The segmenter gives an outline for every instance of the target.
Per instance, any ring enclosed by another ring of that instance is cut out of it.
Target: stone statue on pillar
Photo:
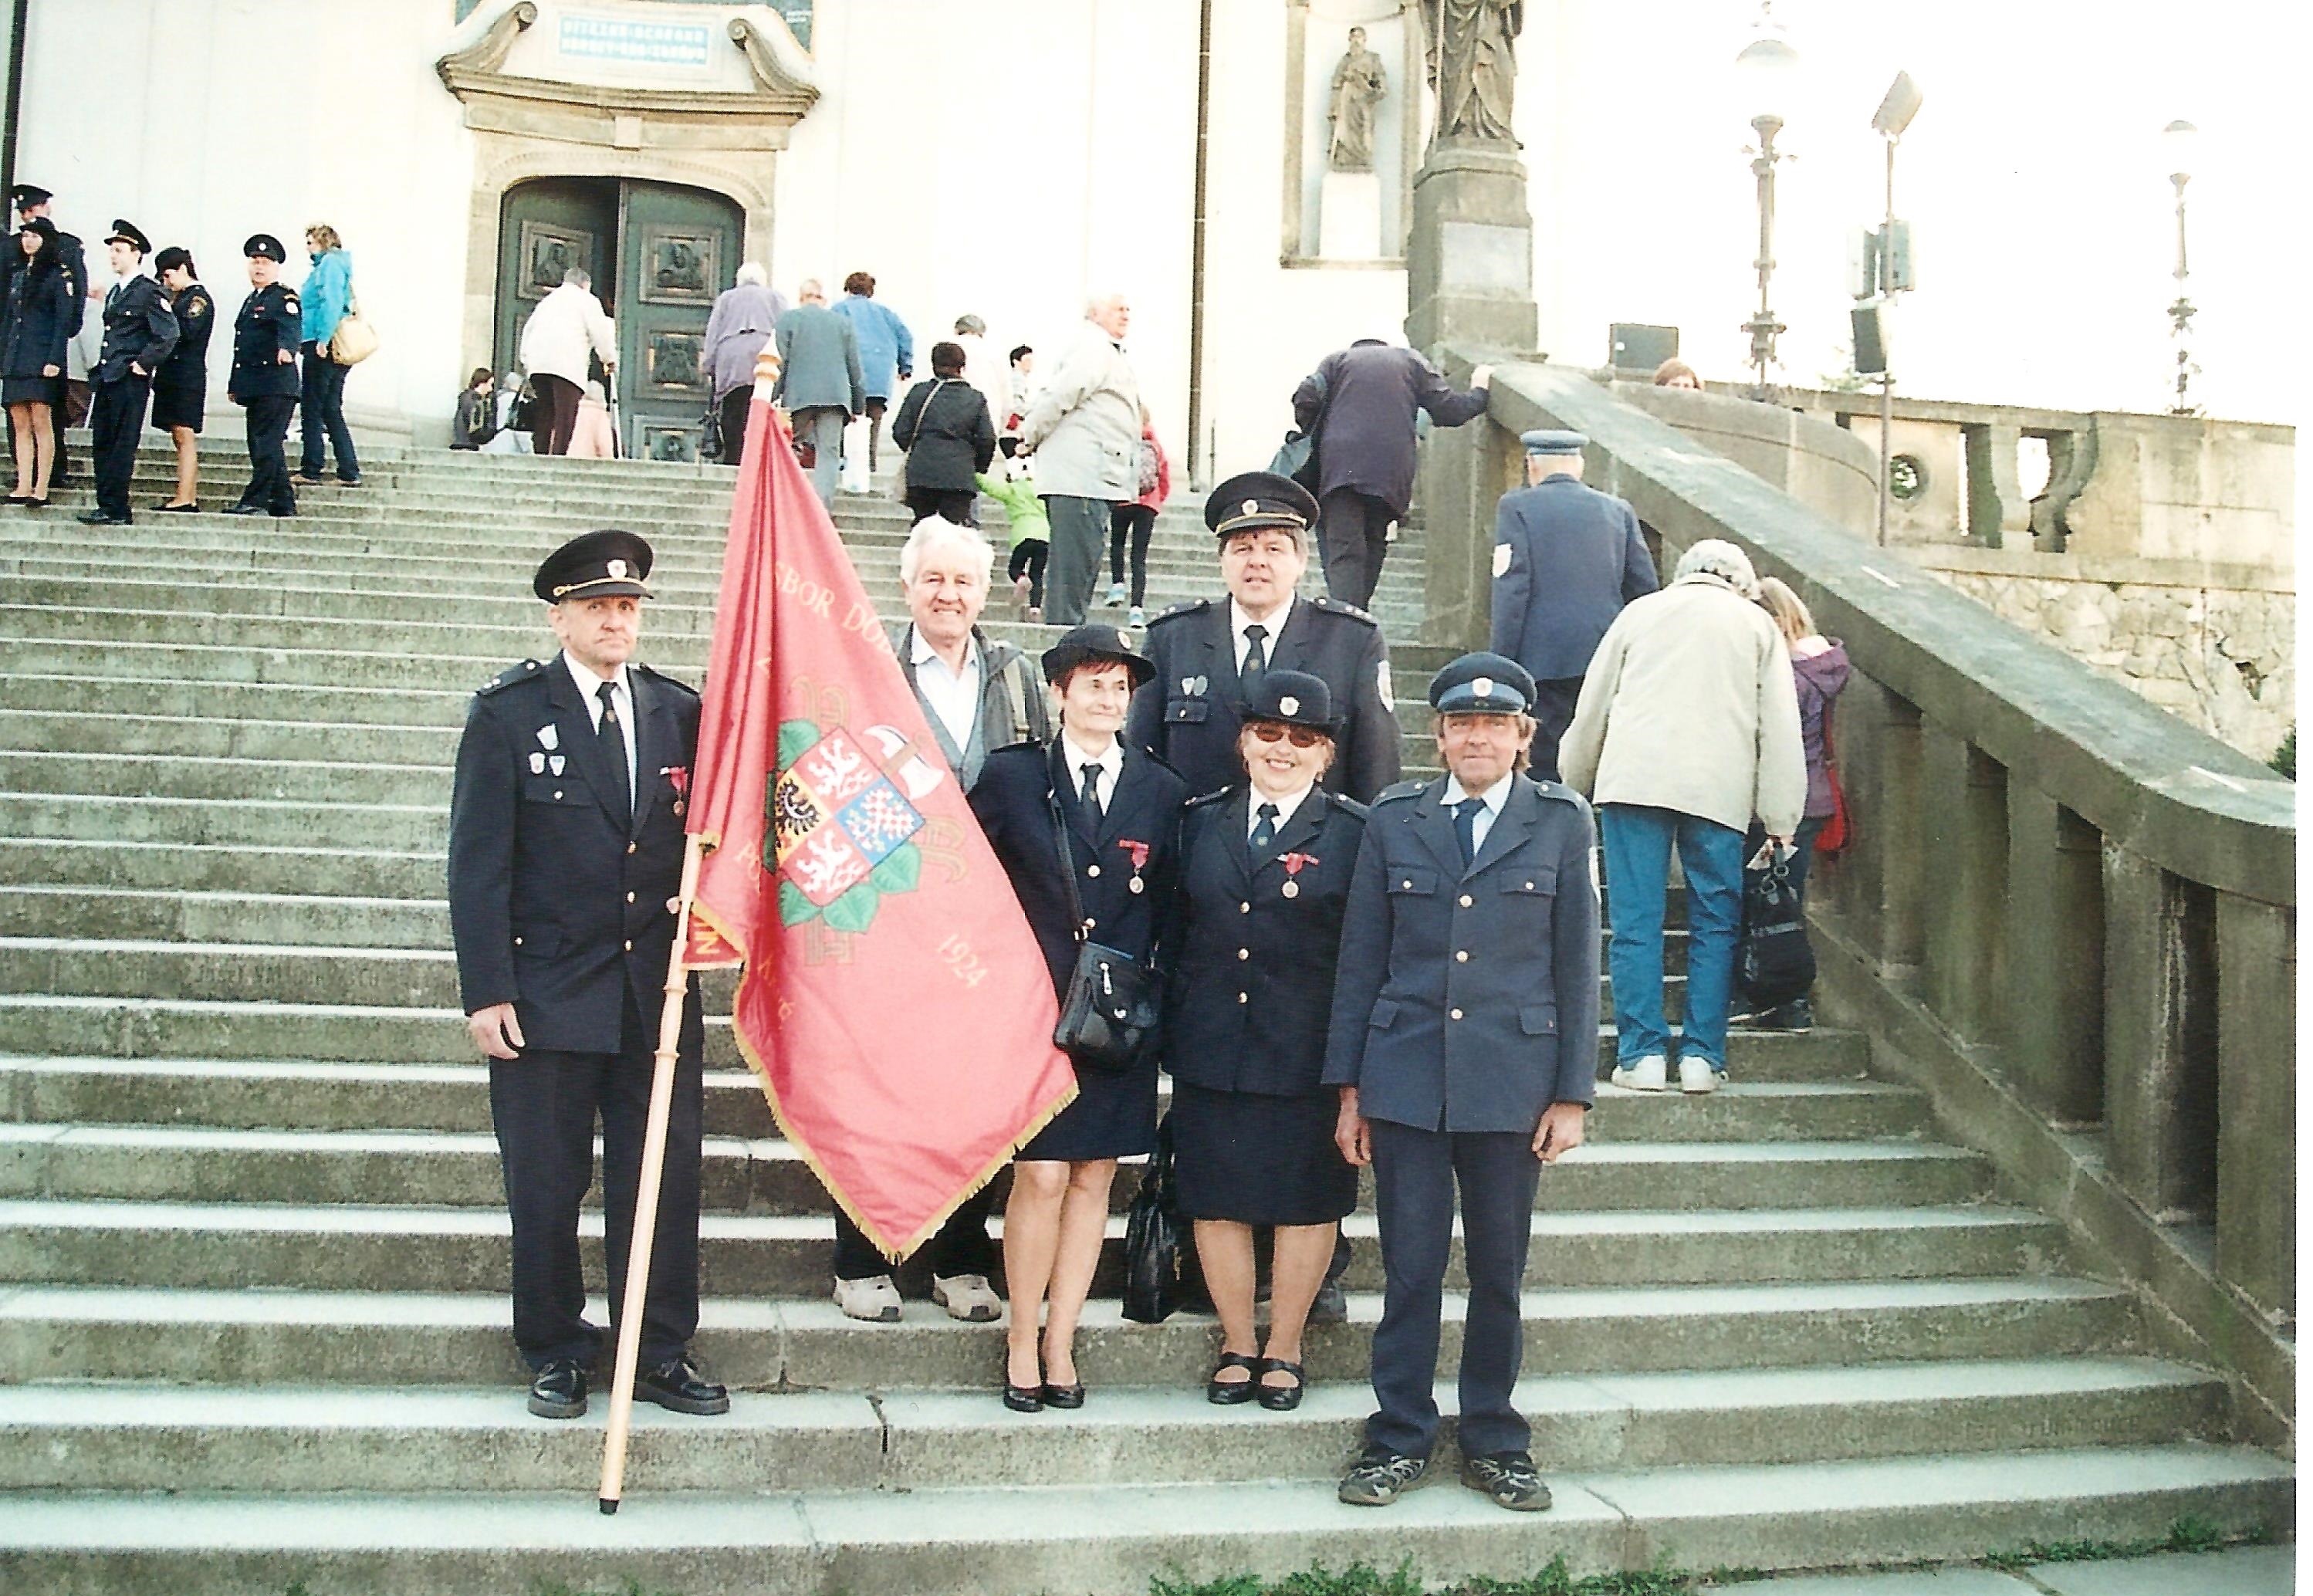
[[[1332,73],[1328,118],[1330,126],[1328,163],[1332,171],[1369,172],[1375,169],[1376,107],[1387,94],[1385,70],[1381,57],[1368,48],[1365,29],[1354,26],[1349,32],[1349,48]]]
[[[1481,139],[1516,145],[1512,125],[1516,69],[1513,44],[1523,24],[1523,0],[1438,0],[1437,35],[1430,41],[1428,57],[1429,80],[1438,97],[1436,135],[1440,139]]]

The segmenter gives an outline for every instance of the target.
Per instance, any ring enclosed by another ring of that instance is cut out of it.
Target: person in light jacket
[[[350,257],[333,226],[317,223],[306,229],[305,241],[312,265],[299,292],[302,309],[301,461],[295,482],[302,486],[320,486],[328,452],[334,452],[339,481],[351,487],[361,481],[359,465],[343,409],[343,390],[349,368],[331,357],[331,342],[339,323],[353,307]]]
[[[519,341],[519,358],[528,375],[536,401],[532,427],[535,453],[558,455],[567,453],[589,374],[589,355],[600,361],[608,377],[618,362],[616,328],[591,288],[591,274],[576,267],[565,272],[563,284],[542,298],[525,322]]]
[[[1093,593],[1115,504],[1133,501],[1139,494],[1140,405],[1136,377],[1122,347],[1131,312],[1123,295],[1108,293],[1087,303],[1085,329],[1057,362],[1021,425],[1021,448],[1035,455],[1035,470],[1052,528],[1045,620],[1070,627],[1082,623]]]
[[[767,270],[759,263],[750,261],[738,267],[734,286],[720,294],[711,310],[705,336],[706,355],[719,415],[722,463],[743,464],[755,361],[774,335],[778,319],[787,308],[785,297],[769,285]]]
[[[781,317],[774,337],[781,368],[775,393],[776,402],[787,412],[796,443],[814,452],[810,470],[815,492],[831,511],[837,491],[845,424],[866,405],[859,346],[852,321],[829,309],[819,280],[807,278],[798,285],[798,303]]]
[[[1665,1090],[1671,1041],[1663,1006],[1664,929],[1669,857],[1675,846],[1688,889],[1688,971],[1678,1077],[1683,1092],[1710,1093],[1725,1079],[1729,1001],[1741,915],[1744,836],[1755,814],[1770,837],[1787,846],[1802,820],[1808,783],[1790,651],[1777,625],[1757,603],[1758,580],[1746,554],[1729,541],[1704,538],[1686,549],[1667,588],[1631,601],[1606,631],[1590,664],[1558,758],[1564,782],[1598,804],[1611,927],[1609,963],[1617,1031],[1616,1085],[1641,1092]]]
[[[912,380],[913,338],[902,319],[887,306],[875,300],[875,280],[872,274],[858,270],[848,275],[843,286],[845,297],[832,308],[851,322],[857,338],[866,401],[862,411],[869,420],[867,466],[871,476],[878,463],[882,420],[901,383]]]

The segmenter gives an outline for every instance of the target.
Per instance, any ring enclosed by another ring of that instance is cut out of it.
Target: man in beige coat
[[[1049,623],[1072,627],[1083,621],[1097,580],[1101,554],[1108,543],[1112,506],[1138,495],[1140,414],[1137,380],[1121,345],[1130,323],[1130,307],[1121,294],[1094,297],[1087,305],[1085,328],[1063,354],[1022,423],[1020,450],[1035,455],[1034,472],[1051,526],[1044,619]]]
[[[1671,1039],[1663,1006],[1665,914],[1670,855],[1675,846],[1687,886],[1689,944],[1685,1009],[1677,1068],[1682,1091],[1711,1092],[1725,1076],[1728,1020],[1742,905],[1743,838],[1755,815],[1776,846],[1788,846],[1802,818],[1807,782],[1792,669],[1784,638],[1757,601],[1758,582],[1746,555],[1730,541],[1703,539],[1686,550],[1668,588],[1630,602],[1605,633],[1584,678],[1572,722],[1558,750],[1562,779],[1597,805],[1612,922],[1608,957],[1618,1037],[1614,1083],[1640,1092],[1667,1089]]]

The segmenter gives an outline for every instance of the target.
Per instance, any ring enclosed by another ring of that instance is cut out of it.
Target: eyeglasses
[[[1305,749],[1315,747],[1328,740],[1326,732],[1313,728],[1267,722],[1253,723],[1248,728],[1259,741],[1272,743],[1288,738],[1295,747]]]

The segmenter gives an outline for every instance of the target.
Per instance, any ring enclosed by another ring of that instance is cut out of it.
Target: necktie
[[[1473,797],[1464,799],[1453,806],[1456,833],[1465,868],[1473,861],[1477,848],[1474,828],[1475,820],[1484,807],[1482,799]]]
[[[1263,642],[1269,631],[1263,625],[1254,624],[1246,627],[1243,631],[1249,643],[1249,647],[1240,671],[1240,683],[1244,693],[1249,697],[1257,687],[1265,672],[1266,660]]]
[[[1097,828],[1105,818],[1098,791],[1102,767],[1096,764],[1086,764],[1082,769],[1081,802],[1094,827]]]
[[[602,711],[597,723],[597,739],[613,773],[613,811],[621,817],[631,817],[632,798],[624,739],[615,698],[615,683],[604,680],[596,690]]]
[[[1275,804],[1263,802],[1256,810],[1257,822],[1250,836],[1250,847],[1257,853],[1266,850],[1274,844],[1276,834],[1276,823],[1280,811]]]

